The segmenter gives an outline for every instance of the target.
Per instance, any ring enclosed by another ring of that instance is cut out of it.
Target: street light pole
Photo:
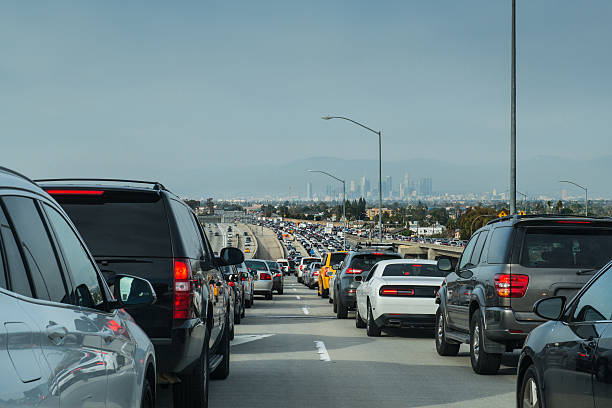
[[[343,250],[346,250],[346,232],[347,228],[346,215],[346,196],[345,181],[327,172],[318,170],[307,170],[308,172],[319,173],[324,174],[342,183],[343,187]]]
[[[348,121],[372,132],[378,135],[379,141],[379,242],[383,243],[382,242],[382,218],[383,214],[382,209],[382,152],[381,154],[382,146],[381,148],[382,142],[381,143],[382,136],[382,132],[374,130],[358,122],[346,117],[336,116],[323,116],[322,120],[340,119]]]
[[[512,0],[512,19],[511,60],[511,147],[510,170],[510,215],[516,214],[516,14],[516,0]]]
[[[588,216],[588,188],[580,185],[574,182],[566,180],[562,180],[559,182],[564,183],[568,183],[576,186],[584,190],[585,192],[585,216]]]

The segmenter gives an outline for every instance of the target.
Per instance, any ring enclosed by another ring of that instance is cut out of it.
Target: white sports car
[[[444,279],[446,273],[438,269],[436,261],[415,259],[395,259],[377,262],[368,273],[358,277],[363,279],[356,293],[357,300],[356,323],[357,328],[366,328],[368,336],[380,336],[382,327],[432,328],[435,326],[435,319],[436,307],[435,300],[436,294]]]

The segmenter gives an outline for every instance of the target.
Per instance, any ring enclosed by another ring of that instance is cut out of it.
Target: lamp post
[[[307,170],[308,172],[325,174],[326,175],[342,183],[343,187],[343,250],[346,250],[346,214],[346,203],[345,184],[345,180],[343,180],[327,172],[318,170]]]
[[[580,185],[574,182],[566,180],[562,180],[559,182],[564,183],[568,183],[576,186],[584,190],[585,192],[585,216],[588,216],[588,188]]]
[[[516,214],[516,0],[512,0],[511,27],[511,93],[511,143],[510,174],[510,215]]]
[[[381,143],[381,136],[382,132],[374,130],[360,123],[349,118],[338,116],[323,116],[322,119],[327,120],[336,119],[340,119],[348,121],[372,132],[378,135],[379,147],[379,242],[383,243],[382,242],[382,234],[383,236],[382,227],[382,218],[383,214],[382,207],[382,166]]]

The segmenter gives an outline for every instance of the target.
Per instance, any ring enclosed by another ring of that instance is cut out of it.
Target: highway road
[[[316,292],[296,282],[294,276],[285,279],[285,294],[270,301],[258,299],[253,309],[249,309],[241,325],[236,326],[236,337],[232,346],[231,374],[227,380],[211,382],[210,406],[214,408],[229,407],[303,408],[416,407],[492,407],[501,408],[514,407],[515,368],[506,366],[496,376],[478,376],[472,372],[466,347],[457,358],[439,357],[435,351],[432,333],[417,331],[397,331],[379,338],[368,338],[364,330],[355,328],[354,319],[336,320],[327,301],[317,297]],[[515,363],[515,356],[510,354],[507,363]]]
[[[244,233],[246,231],[248,232],[247,227],[241,224],[236,225],[228,223],[222,223],[218,224],[214,223],[215,224],[206,224],[205,227],[206,233],[209,239],[213,251],[218,252],[224,247],[228,246],[228,236],[232,235],[232,246],[236,247],[244,252],[246,248],[250,248],[253,250],[255,248],[254,244],[246,244]],[[245,253],[245,258],[248,259],[252,257],[254,253]],[[232,232],[228,234],[227,229],[231,224]],[[250,234],[252,240],[254,237]],[[218,236],[214,234],[218,232]]]

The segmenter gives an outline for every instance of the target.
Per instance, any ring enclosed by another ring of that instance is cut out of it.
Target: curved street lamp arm
[[[562,180],[559,182],[563,183],[567,183],[572,184],[584,190],[585,191],[587,191],[587,188],[576,183],[571,181],[566,180]]]
[[[327,172],[318,170],[307,170],[308,172],[321,173],[326,175],[340,182],[345,183],[345,180],[343,180]]]
[[[346,117],[336,116],[324,116],[321,118],[325,120],[336,119],[341,119],[346,120],[364,128],[376,134],[380,135],[381,132],[379,131],[374,130],[356,121]]]

